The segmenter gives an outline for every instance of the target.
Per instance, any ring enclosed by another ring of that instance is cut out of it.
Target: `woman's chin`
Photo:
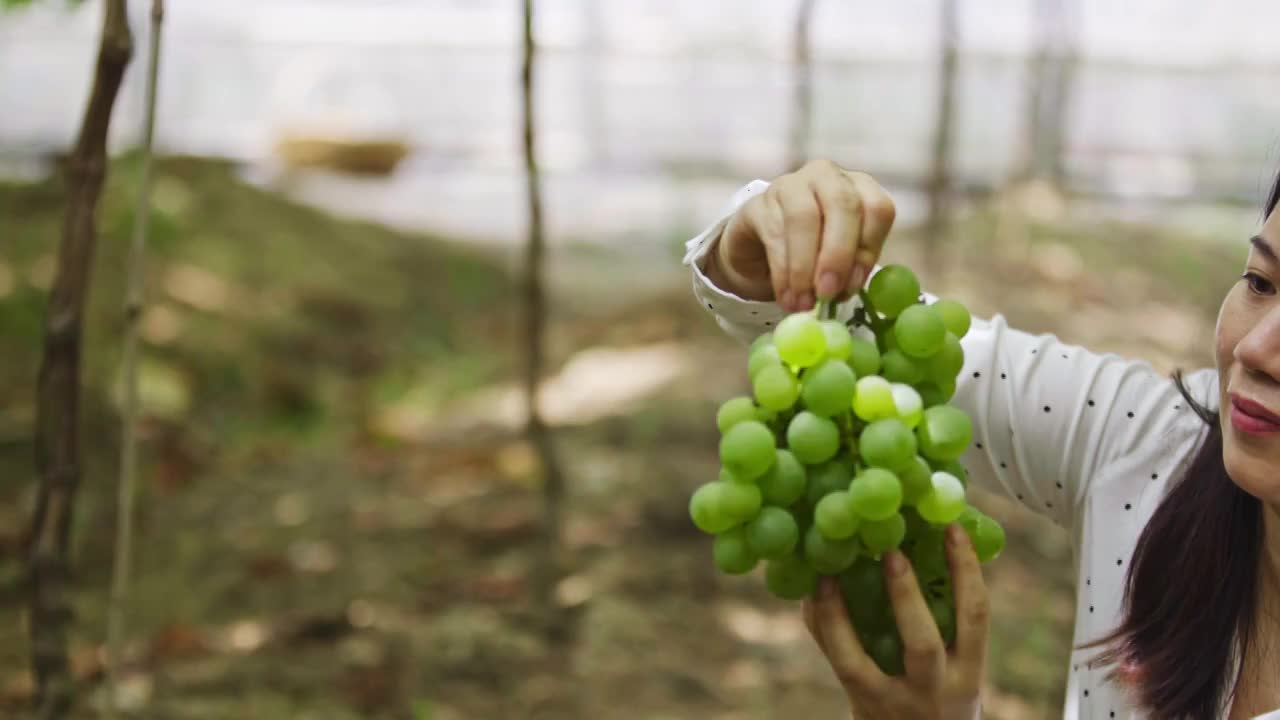
[[[1249,494],[1269,504],[1280,504],[1280,459],[1275,447],[1280,444],[1274,441],[1266,444],[1257,443],[1255,437],[1239,438],[1234,428],[1229,427],[1225,429],[1223,457],[1225,469],[1235,484]]]

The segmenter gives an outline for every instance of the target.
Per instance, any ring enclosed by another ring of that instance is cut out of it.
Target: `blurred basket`
[[[410,152],[408,144],[400,140],[384,140],[310,136],[284,136],[276,142],[275,152],[290,169],[326,169],[350,174],[388,176]]]

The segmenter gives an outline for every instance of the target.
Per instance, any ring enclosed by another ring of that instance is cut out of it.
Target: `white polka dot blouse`
[[[1073,647],[1097,638],[1117,626],[1127,565],[1142,528],[1156,508],[1171,478],[1176,478],[1205,437],[1207,426],[1187,405],[1171,380],[1146,363],[1069,345],[1052,335],[1033,335],[1010,328],[1001,314],[988,319],[976,318],[962,343],[966,359],[952,403],[969,413],[974,422],[974,442],[962,460],[974,485],[1007,497],[1051,519],[1071,533],[1078,583]],[[744,300],[713,285],[704,274],[705,261],[734,209],[769,186],[759,179],[737,191],[720,219],[688,242],[684,263],[691,267],[695,297],[727,333],[747,344],[786,315],[775,303]],[[1104,668],[1087,666],[1091,651],[1076,651],[1069,660],[1064,719],[1144,718],[1123,690],[1106,682]],[[1217,373],[1210,367],[1185,374],[1194,398],[1213,409],[1218,406]],[[838,309],[840,319],[851,319],[856,299]],[[1280,709],[1257,719],[1280,720]]]

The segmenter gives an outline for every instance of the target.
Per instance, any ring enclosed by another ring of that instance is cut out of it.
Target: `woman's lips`
[[[1230,415],[1232,424],[1239,431],[1254,435],[1264,435],[1280,433],[1280,415],[1275,414],[1259,403],[1232,393],[1230,397],[1232,406]]]

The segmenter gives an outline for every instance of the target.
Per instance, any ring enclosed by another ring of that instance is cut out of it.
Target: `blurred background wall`
[[[236,0],[214,3],[176,0],[172,8],[157,143],[163,151],[271,165],[278,140],[292,134],[328,133],[394,138],[409,144],[414,153],[394,177],[374,187],[304,182],[302,196],[397,224],[425,226],[486,240],[521,236],[520,214],[490,212],[490,207],[517,208],[522,190],[517,116],[518,6],[496,0],[448,1]],[[1114,198],[1186,199],[1208,196],[1252,201],[1271,171],[1280,53],[1266,32],[1280,17],[1275,4],[1234,0],[1227,4],[1147,1],[1118,4],[1095,0],[987,0],[958,3],[954,40],[959,50],[950,173],[964,186],[991,188],[1031,168],[1053,172],[1070,188]],[[539,136],[554,238],[657,234],[703,221],[744,178],[773,176],[791,160],[795,2],[636,0],[543,0],[537,14]],[[807,152],[873,171],[900,187],[906,211],[924,207],[914,194],[929,174],[937,109],[942,30],[940,0],[882,3],[817,1],[810,28],[812,116]],[[98,9],[92,1],[76,12],[50,2],[4,20],[0,33],[0,149],[9,162],[64,146],[75,130],[93,56]],[[142,100],[142,73],[131,73],[112,134],[118,149],[137,140]],[[133,3],[135,25],[145,19],[146,7]]]

